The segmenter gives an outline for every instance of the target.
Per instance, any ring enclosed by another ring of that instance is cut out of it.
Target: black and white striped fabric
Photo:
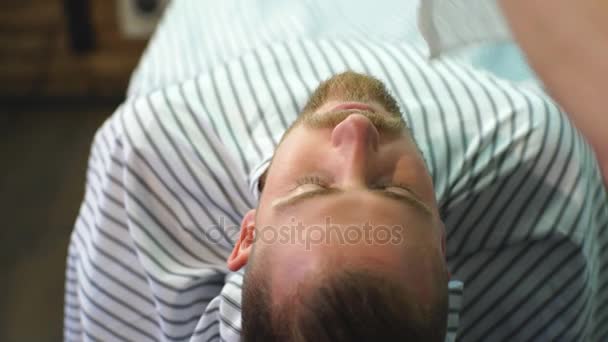
[[[428,62],[415,28],[415,3],[392,1],[355,6],[352,1],[221,1],[182,0],[173,2],[134,75],[127,100],[96,133],[89,162],[85,197],[73,232],[67,261],[64,340],[239,341],[240,332],[240,292],[243,272],[231,273],[224,267],[243,213],[257,204],[256,184],[281,136],[320,81],[346,69],[371,74],[384,81],[395,95],[427,160],[447,231],[449,264],[454,278],[465,283],[450,282],[449,340],[475,341],[582,340],[608,340],[607,209],[606,194],[592,151],[556,105],[542,92],[497,78],[455,61]]]

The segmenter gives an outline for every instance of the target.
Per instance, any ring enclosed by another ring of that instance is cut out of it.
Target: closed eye
[[[404,195],[402,196],[412,195],[413,193],[409,188],[409,187],[402,185],[389,185],[384,187],[384,190],[388,192],[394,193],[398,195]]]
[[[291,191],[295,191],[300,194],[309,192],[314,193],[321,192],[329,188],[329,183],[319,176],[315,176],[307,175],[296,180],[297,186]],[[397,196],[411,196],[414,194],[409,187],[401,183],[389,183],[377,187],[377,189],[381,189],[390,194]]]
[[[291,191],[296,190],[300,193],[304,192],[317,190],[329,187],[328,186],[328,183],[324,181],[321,177],[315,176],[305,176],[296,180],[297,186]]]

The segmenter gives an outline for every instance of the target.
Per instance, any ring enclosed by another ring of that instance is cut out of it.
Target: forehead
[[[362,228],[376,227],[406,229],[405,225],[412,225],[418,227],[425,227],[429,229],[435,225],[435,218],[432,213],[421,209],[416,206],[400,201],[387,198],[364,191],[345,191],[345,192],[329,195],[323,195],[298,202],[292,206],[277,208],[271,205],[260,207],[259,215],[262,222],[257,222],[263,224],[274,223],[280,225],[299,226],[303,228],[314,226],[327,226],[327,224],[337,225],[342,227],[355,226]]]

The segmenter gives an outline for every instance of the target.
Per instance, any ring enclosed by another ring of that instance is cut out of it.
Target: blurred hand
[[[608,0],[501,0],[500,3],[515,38],[527,56],[532,67],[539,76],[550,93],[565,110],[574,124],[583,134],[595,150],[598,161],[602,168],[605,184],[608,184]]]

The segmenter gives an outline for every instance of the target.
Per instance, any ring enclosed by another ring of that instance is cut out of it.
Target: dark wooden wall
[[[129,76],[145,46],[146,41],[125,39],[120,34],[117,22],[116,0],[90,0],[91,23],[94,30],[96,46],[91,53],[83,55],[74,53],[70,48],[63,0],[1,0],[0,5],[0,98],[26,96],[30,98],[59,96],[64,97],[86,96],[91,97],[120,97],[124,92]]]
[[[96,36],[96,48],[89,54],[79,55],[70,50],[62,0],[0,0],[0,271],[0,341],[60,341],[62,334],[64,268],[68,241],[83,195],[87,159],[91,141],[96,128],[112,113],[123,97],[129,76],[147,42],[123,39],[118,31],[115,0],[91,0],[92,23]]]
[[[96,129],[113,109],[97,107],[92,109],[78,108],[33,111],[28,109],[13,112],[11,116],[0,116],[0,211],[0,267],[2,274],[0,278],[0,341],[61,341],[65,258],[69,238],[83,195],[88,151],[92,137]]]

